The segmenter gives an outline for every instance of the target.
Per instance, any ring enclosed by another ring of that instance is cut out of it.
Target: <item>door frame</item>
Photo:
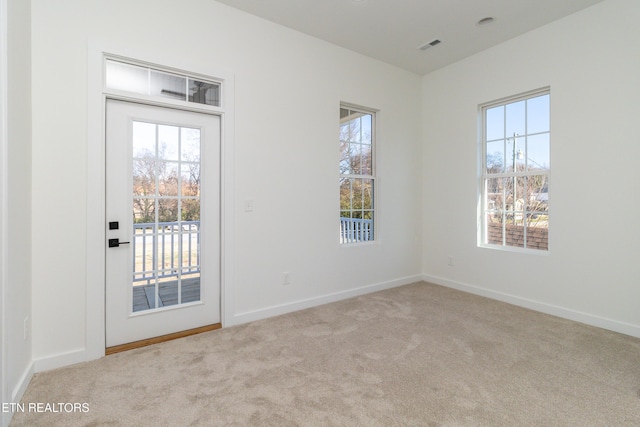
[[[220,284],[221,322],[223,327],[231,326],[230,321],[233,317],[234,249],[233,240],[234,198],[233,192],[234,90],[234,77],[232,73],[213,69],[207,64],[190,61],[184,57],[177,63],[165,53],[153,56],[146,50],[144,54],[125,48],[117,49],[89,44],[88,55],[87,124],[87,157],[86,292],[86,348],[69,357],[69,363],[99,358],[105,356],[105,287],[106,223],[105,210],[106,202],[105,181],[106,161],[105,146],[106,128],[105,123],[107,98],[217,115],[221,121],[220,180]],[[158,68],[195,74],[221,83],[221,107],[217,108],[188,105],[170,100],[161,100],[108,90],[104,86],[104,61],[107,57],[124,59]]]

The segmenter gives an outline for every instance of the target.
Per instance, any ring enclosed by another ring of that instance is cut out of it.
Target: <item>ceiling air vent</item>
[[[436,46],[441,43],[441,40],[437,39],[435,39],[425,44],[418,47],[419,50],[423,50],[423,51],[435,46]]]

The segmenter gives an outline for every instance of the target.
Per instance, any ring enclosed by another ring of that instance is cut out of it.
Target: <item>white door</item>
[[[218,116],[112,100],[108,100],[106,110],[106,281],[106,343],[108,347],[219,323],[220,315],[220,120]]]

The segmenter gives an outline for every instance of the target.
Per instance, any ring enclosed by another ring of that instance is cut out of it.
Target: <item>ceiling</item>
[[[603,0],[217,0],[220,2],[304,33],[421,75],[425,74],[536,28],[597,3]],[[417,48],[436,39],[441,40],[439,45],[421,51]],[[495,21],[486,25],[477,25],[478,21],[486,17],[493,17]]]

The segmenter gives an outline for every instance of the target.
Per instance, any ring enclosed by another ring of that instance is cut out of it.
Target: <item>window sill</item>
[[[354,248],[355,247],[365,247],[369,246],[378,245],[379,244],[379,240],[372,240],[363,242],[341,243],[338,243],[340,247]]]
[[[478,244],[478,248],[494,250],[505,252],[536,255],[547,256],[551,255],[549,250],[543,250],[524,248],[512,246],[508,246],[487,244]]]

